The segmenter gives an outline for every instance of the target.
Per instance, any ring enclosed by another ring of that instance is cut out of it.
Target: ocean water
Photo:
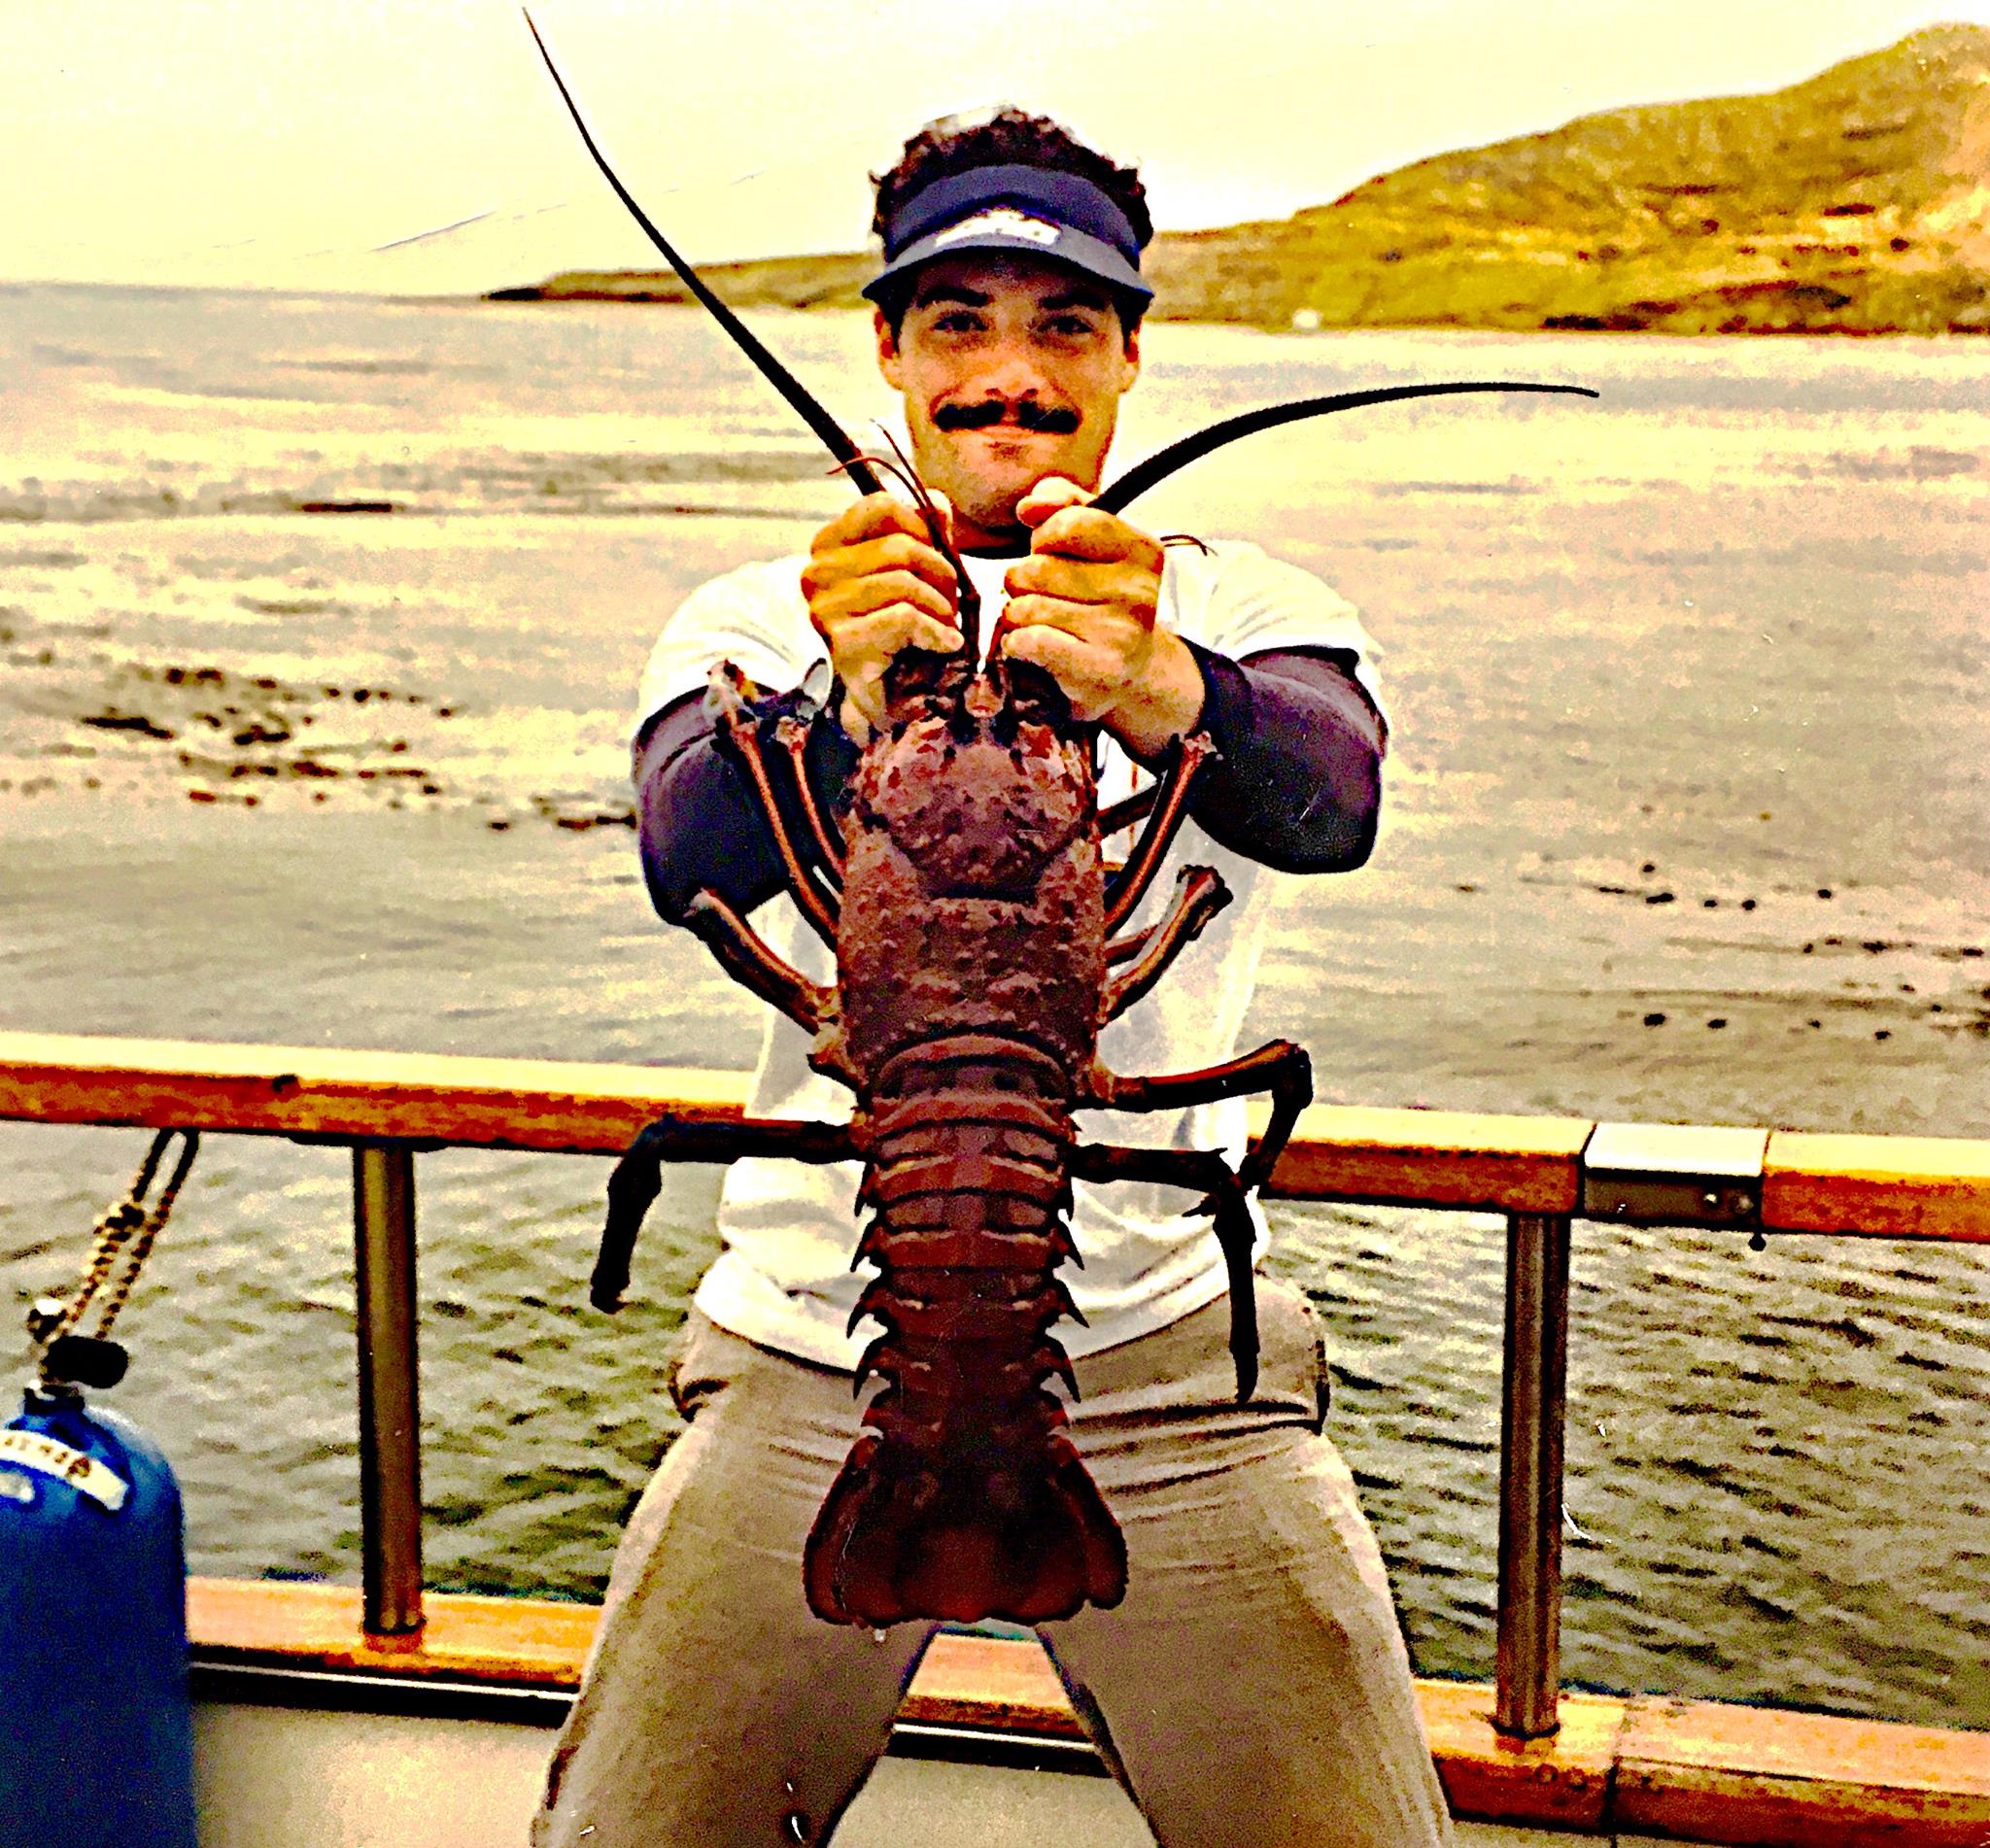
[[[1369,868],[1289,887],[1252,1025],[1309,1044],[1326,1100],[1947,1136],[1990,1136],[1990,721],[1979,693],[1990,659],[1990,345],[1415,334],[1295,337],[1157,325],[1121,431],[1121,460],[1250,403],[1417,378],[1535,378],[1595,386],[1601,400],[1452,399],[1306,425],[1224,451],[1140,503],[1153,529],[1252,535],[1352,596],[1379,642],[1393,733],[1385,833]],[[775,398],[693,312],[28,287],[0,297],[0,1027],[745,1068],[758,1042],[758,1009],[646,908],[628,826],[628,704],[660,615],[715,570],[804,546],[848,495]],[[1990,1352],[1981,1249],[1576,1226],[1563,1663],[1578,1682],[1990,1727]],[[581,1159],[448,1152],[420,1158],[425,1456],[431,1583],[584,1596],[600,1589],[620,1522],[674,1426],[661,1366],[711,1242],[712,1171],[673,1173],[638,1253],[638,1301],[612,1322],[583,1305],[604,1166]],[[124,1322],[135,1363],[116,1401],[165,1440],[186,1483],[195,1570],[358,1578],[349,1166],[340,1150],[212,1137]],[[1279,1205],[1273,1264],[1320,1305],[1338,1382],[1332,1429],[1361,1480],[1422,1669],[1491,1671],[1502,1227],[1480,1215]],[[81,1267],[89,1227],[144,1151],[139,1133],[0,1125],[0,1271],[17,1307]],[[856,317],[765,315],[761,330],[852,428],[890,409]]]

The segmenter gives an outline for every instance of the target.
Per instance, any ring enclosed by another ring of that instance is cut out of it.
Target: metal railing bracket
[[[1644,1225],[1683,1225],[1752,1230],[1761,1224],[1763,1172],[1769,1132],[1764,1129],[1613,1123],[1598,1123],[1584,1152],[1581,1215],[1593,1219]]]

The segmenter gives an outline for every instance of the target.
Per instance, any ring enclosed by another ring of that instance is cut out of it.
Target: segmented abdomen
[[[863,1364],[886,1383],[866,1411],[863,1431],[814,1525],[804,1565],[810,1605],[831,1621],[883,1625],[910,1616],[1040,1622],[1116,1602],[1124,1590],[1124,1542],[1068,1437],[1065,1408],[1046,1383],[1060,1376],[1075,1392],[1068,1360],[1049,1326],[1075,1310],[1055,1267],[1074,1252],[1068,1228],[1070,1122],[1062,1066],[1027,1042],[971,1033],[909,1046],[885,1067],[859,1131],[868,1158],[862,1202],[875,1209],[857,1254],[878,1267],[856,1311],[883,1324]]]

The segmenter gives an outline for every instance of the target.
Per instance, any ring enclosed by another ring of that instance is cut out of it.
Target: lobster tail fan
[[[1123,1599],[1127,1577],[1127,1558],[1124,1533],[1106,1506],[1101,1490],[1070,1441],[1059,1434],[1051,1439],[1055,1463],[1049,1485],[1071,1516],[1073,1528],[1082,1548],[1084,1575],[1083,1599],[1104,1609],[1115,1606]]]
[[[857,1625],[867,1621],[845,1603],[842,1591],[856,1521],[875,1485],[866,1477],[883,1444],[877,1433],[867,1431],[858,1438],[815,1519],[804,1550],[803,1570],[805,1596],[811,1612],[824,1622]],[[879,1627],[898,1620],[896,1615],[873,1618],[872,1623]]]
[[[970,1454],[969,1467],[906,1456],[874,1432],[866,1432],[853,1450],[817,1517],[803,1556],[805,1591],[813,1613],[828,1622],[878,1627],[913,1618],[967,1623],[993,1619],[1028,1625],[1070,1618],[1088,1602],[1109,1608],[1121,1600],[1127,1580],[1124,1539],[1075,1448],[1059,1432],[1027,1454]]]

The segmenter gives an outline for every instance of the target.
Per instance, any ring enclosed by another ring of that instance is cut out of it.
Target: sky
[[[937,116],[1012,102],[1056,116],[1114,157],[1140,163],[1161,227],[1189,228],[1288,214],[1424,155],[1556,127],[1577,116],[1630,104],[1775,89],[1940,20],[1990,23],[1989,0],[1395,0],[1384,6],[1318,0],[534,0],[533,14],[609,157],[669,236],[694,260],[860,248],[869,230],[869,172],[891,164],[907,135]],[[655,267],[655,257],[587,160],[511,0],[0,0],[0,278],[427,294],[473,292],[574,268]]]

